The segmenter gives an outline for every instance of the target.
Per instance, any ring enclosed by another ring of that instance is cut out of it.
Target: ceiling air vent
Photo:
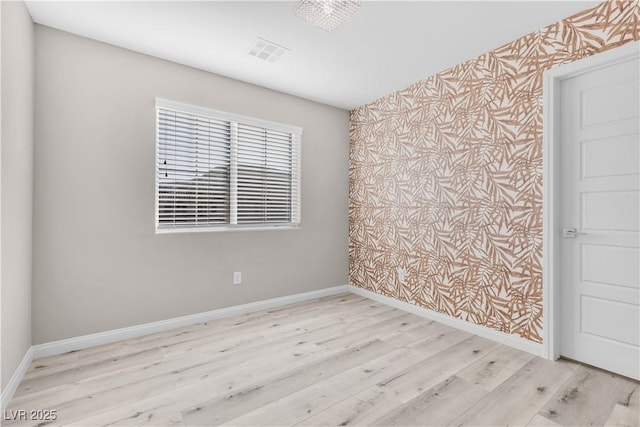
[[[283,55],[291,49],[287,48],[274,43],[262,38],[258,38],[255,45],[249,50],[248,54],[255,57],[272,63],[280,60]]]

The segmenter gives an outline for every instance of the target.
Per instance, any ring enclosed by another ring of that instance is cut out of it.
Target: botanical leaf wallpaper
[[[542,342],[542,95],[543,71],[639,39],[639,4],[637,0],[605,2],[478,57],[420,81],[409,87],[351,111],[350,191],[350,282],[354,285],[446,314],[538,342]],[[406,269],[406,279],[402,284],[398,280],[397,268]]]

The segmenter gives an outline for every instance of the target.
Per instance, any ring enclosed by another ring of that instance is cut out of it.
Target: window
[[[298,128],[230,114],[193,106],[157,99],[156,178],[156,232],[183,231],[204,231],[255,228],[296,227],[300,225],[300,147],[302,130]]]

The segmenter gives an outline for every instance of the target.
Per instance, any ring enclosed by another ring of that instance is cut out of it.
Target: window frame
[[[155,104],[156,134],[155,139],[155,164],[154,168],[155,176],[155,205],[154,210],[156,234],[233,231],[266,230],[291,230],[301,228],[301,199],[302,195],[301,186],[301,154],[303,129],[299,127],[246,116],[183,103],[156,97]],[[231,129],[230,142],[230,155],[229,166],[230,172],[229,195],[229,210],[230,222],[218,225],[207,225],[199,226],[192,224],[182,227],[161,227],[160,220],[160,199],[159,195],[160,185],[159,174],[160,148],[160,109],[170,110],[182,113],[193,114],[230,122]],[[290,133],[292,140],[292,189],[295,193],[291,206],[292,221],[288,223],[267,223],[237,224],[237,205],[238,200],[237,181],[237,170],[238,124],[254,126],[280,132]],[[231,223],[235,219],[236,223]]]

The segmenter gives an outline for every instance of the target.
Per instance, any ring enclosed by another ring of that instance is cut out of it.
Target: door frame
[[[560,256],[559,246],[561,237],[559,231],[560,219],[560,180],[559,176],[560,160],[559,152],[560,110],[560,86],[563,80],[613,65],[625,62],[640,56],[640,41],[632,41],[622,46],[547,70],[543,74],[543,266],[543,356],[552,360],[560,358],[560,294],[559,290]]]

